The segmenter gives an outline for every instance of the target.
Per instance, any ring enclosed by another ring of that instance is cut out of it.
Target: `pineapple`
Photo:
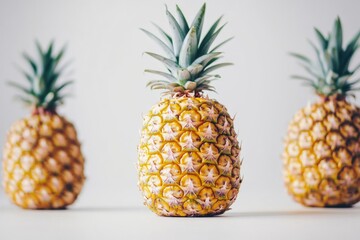
[[[75,201],[82,188],[84,181],[84,159],[80,149],[80,145],[75,128],[70,122],[56,112],[57,106],[62,103],[65,96],[62,90],[72,83],[70,80],[59,85],[58,81],[62,75],[64,67],[60,68],[59,64],[64,54],[65,48],[55,55],[52,42],[45,52],[38,42],[37,47],[39,55],[39,63],[28,55],[23,54],[31,69],[31,73],[23,72],[29,84],[29,88],[14,83],[10,84],[23,92],[18,98],[31,107],[32,111],[31,115],[15,123],[10,129],[4,151],[3,158],[3,185],[7,194],[16,205],[28,209],[52,209],[63,208]]]
[[[353,96],[353,92],[358,89],[354,86],[360,80],[350,80],[360,66],[350,70],[349,65],[354,54],[359,45],[360,32],[355,35],[344,49],[343,45],[341,20],[337,17],[332,31],[328,36],[324,36],[316,27],[315,31],[320,47],[317,47],[311,43],[317,55],[316,61],[312,61],[308,57],[295,53],[291,54],[298,59],[311,76],[292,76],[296,79],[304,80],[307,85],[311,86],[319,97],[318,101],[305,107],[298,112],[290,123],[285,141],[285,148],[283,154],[285,184],[290,195],[298,202],[306,206],[317,207],[344,207],[353,205],[360,200],[360,109],[349,101],[349,96]]]
[[[151,70],[144,71],[161,76],[162,80],[152,80],[147,84],[153,89],[160,89],[165,90],[163,99],[155,105],[151,109],[144,118],[138,150],[138,173],[139,181],[138,185],[144,198],[144,204],[157,214],[163,216],[208,216],[221,214],[227,210],[236,199],[242,179],[240,177],[240,147],[234,127],[233,119],[222,104],[203,95],[203,91],[215,91],[210,83],[220,77],[210,73],[221,67],[231,65],[230,63],[217,63],[223,53],[215,51],[231,39],[228,39],[211,49],[211,45],[225,24],[218,28],[221,17],[215,22],[200,41],[206,6],[205,3],[197,14],[191,25],[189,25],[180,8],[176,7],[177,19],[166,9],[166,14],[173,33],[172,37],[155,24],[163,38],[162,40],[146,30],[142,29],[143,32],[158,43],[166,53],[166,57],[154,53],[146,52],[152,57],[160,61],[165,65],[167,72]]]

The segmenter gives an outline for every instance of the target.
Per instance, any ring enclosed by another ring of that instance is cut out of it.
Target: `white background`
[[[191,21],[203,2],[198,0],[186,1],[155,0],[149,1],[121,1],[79,0],[75,1],[31,0],[0,0],[0,149],[4,146],[6,133],[13,122],[29,114],[29,110],[13,99],[16,92],[5,84],[9,80],[26,83],[14,65],[27,66],[21,57],[22,50],[35,55],[34,39],[46,44],[54,38],[58,48],[68,42],[67,60],[73,60],[71,77],[77,80],[71,89],[72,96],[66,102],[58,111],[76,124],[85,156],[87,181],[82,193],[74,207],[103,207],[142,208],[142,201],[136,185],[137,177],[135,165],[137,160],[136,147],[138,143],[142,112],[146,113],[159,99],[160,93],[145,88],[146,80],[152,77],[142,72],[144,68],[162,68],[159,62],[141,54],[145,51],[159,51],[156,45],[140,31],[139,26],[157,32],[149,22],[153,21],[168,29],[164,3],[173,11],[177,2]],[[236,36],[223,49],[226,61],[231,61],[236,65],[220,70],[222,78],[214,84],[219,94],[208,94],[228,107],[229,112],[236,115],[236,128],[239,132],[239,138],[243,143],[244,162],[242,172],[244,179],[238,199],[232,207],[236,210],[265,207],[270,208],[285,206],[298,207],[287,195],[283,186],[281,161],[282,141],[288,122],[296,111],[316,98],[311,90],[301,87],[299,82],[290,80],[290,74],[302,73],[302,70],[288,54],[291,50],[312,55],[307,39],[315,40],[313,25],[328,33],[336,16],[341,16],[345,32],[345,39],[349,40],[360,28],[360,0],[299,0],[295,1],[283,0],[242,0],[222,1],[208,0],[204,30],[223,13],[228,24],[218,39]],[[0,187],[0,206],[7,208],[10,204]],[[360,56],[356,55],[353,63],[359,62]]]

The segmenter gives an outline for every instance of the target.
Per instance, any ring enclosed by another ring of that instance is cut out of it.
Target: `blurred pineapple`
[[[210,49],[212,44],[224,26],[218,27],[221,17],[215,22],[201,40],[201,35],[206,7],[204,3],[190,26],[179,7],[176,8],[177,20],[166,8],[166,12],[172,31],[172,37],[155,24],[164,40],[161,40],[153,34],[143,29],[146,34],[160,45],[166,54],[166,58],[154,53],[146,52],[152,57],[160,61],[165,65],[167,72],[149,70],[145,71],[159,76],[163,79],[150,81],[147,85],[154,89],[162,89],[167,97],[155,105],[144,118],[139,149],[138,171],[139,175],[139,187],[143,195],[145,205],[157,214],[164,216],[203,216],[220,214],[229,209],[237,196],[241,182],[240,173],[240,148],[234,128],[233,120],[224,106],[215,100],[206,97],[202,91],[214,91],[211,82],[220,78],[212,72],[221,67],[232,65],[228,63],[218,63],[223,53],[216,51],[229,39]]]
[[[313,89],[319,97],[318,101],[300,110],[290,123],[285,141],[285,147],[283,155],[285,183],[289,193],[296,201],[306,206],[319,207],[329,207],[350,206],[360,201],[360,109],[348,101],[354,91],[359,89],[354,85],[360,80],[353,80],[353,76],[360,66],[350,70],[350,62],[359,45],[360,32],[355,35],[344,49],[343,46],[343,36],[341,22],[337,17],[332,31],[329,35],[325,35],[315,28],[315,32],[319,43],[319,48],[312,44],[317,57],[315,61],[311,60],[305,56],[298,54],[291,54],[301,62],[310,76],[293,76],[294,78],[302,80]]]
[[[26,87],[13,82],[10,84],[22,92],[17,98],[32,108],[32,113],[27,117],[13,124],[9,132],[3,155],[3,185],[7,194],[14,203],[22,208],[39,209],[52,209],[63,208],[75,201],[82,188],[84,181],[84,160],[74,125],[57,113],[57,107],[64,101],[63,89],[73,82],[69,81],[59,84],[64,67],[58,66],[65,52],[65,47],[58,53],[54,52],[53,43],[44,51],[38,42],[36,45],[40,60],[36,61],[27,54],[23,55],[31,69],[31,73],[23,72],[29,87]]]

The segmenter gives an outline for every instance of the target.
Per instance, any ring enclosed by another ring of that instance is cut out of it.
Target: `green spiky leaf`
[[[323,35],[317,28],[314,28],[315,32],[316,35],[321,46],[323,50],[326,50],[328,45],[328,41]]]
[[[197,35],[197,39],[199,39],[199,41],[201,36],[203,24],[204,23],[204,19],[206,8],[206,3],[204,3],[200,10],[199,10],[192,23],[191,26],[194,26],[196,30]]]
[[[189,31],[189,27],[186,19],[182,11],[179,7],[180,6],[176,5],[176,10],[178,18],[179,25],[185,34],[186,33]]]
[[[171,27],[171,29],[173,33],[173,42],[174,54],[177,58],[178,57],[180,52],[185,34],[172,14],[168,11],[167,6],[166,8],[166,14],[168,18],[169,23]]]
[[[179,65],[184,68],[189,66],[193,61],[196,56],[197,52],[198,38],[197,40],[196,28],[194,27],[192,27],[186,36],[179,55]]]
[[[334,23],[331,33],[327,35],[323,34],[315,27],[315,34],[320,45],[320,49],[310,41],[310,43],[316,55],[316,60],[312,61],[309,57],[299,54],[293,54],[291,55],[300,60],[301,64],[304,68],[314,79],[303,76],[293,76],[293,78],[303,80],[316,91],[319,95],[330,96],[336,94],[344,95],[345,96],[350,92],[356,89],[354,86],[358,82],[350,80],[360,67],[355,67],[352,72],[349,68],[351,60],[358,47],[358,43],[360,36],[360,32],[357,33],[348,43],[344,49],[343,46],[343,30],[340,18],[337,18]]]
[[[163,77],[164,77],[172,82],[176,82],[177,80],[173,75],[163,72],[159,71],[146,69],[145,72],[159,75]]]
[[[141,32],[142,31],[148,36],[152,39],[164,50],[167,55],[171,60],[176,61],[176,57],[171,49],[162,41],[156,36],[150,32],[144,29],[140,28]]]
[[[214,91],[214,87],[210,85],[212,81],[219,78],[218,74],[209,75],[209,73],[226,66],[233,65],[230,63],[220,63],[221,52],[215,51],[233,38],[229,38],[217,45],[210,50],[210,48],[217,38],[225,24],[219,27],[222,17],[218,18],[210,27],[207,31],[203,39],[201,40],[202,31],[204,23],[206,4],[204,4],[197,13],[190,26],[179,6],[176,6],[176,12],[177,20],[166,6],[166,14],[171,30],[171,35],[154,23],[153,24],[161,34],[161,39],[146,30],[142,29],[143,32],[158,43],[163,50],[164,48],[167,57],[151,52],[144,52],[164,64],[168,72],[153,70],[144,70],[147,72],[158,75],[164,78],[163,80],[159,79],[149,81],[148,86],[152,89],[158,89],[165,90],[163,94],[172,94],[177,97],[180,90],[185,90],[191,92],[199,93],[205,90]],[[198,85],[193,81],[200,81]]]
[[[59,65],[67,47],[63,47],[57,54],[54,50],[54,42],[51,42],[48,46],[45,51],[37,40],[35,43],[39,61],[36,61],[35,58],[31,57],[26,53],[23,54],[24,59],[30,66],[32,70],[31,74],[20,69],[27,80],[29,86],[22,86],[12,81],[10,85],[20,90],[24,94],[18,99],[22,99],[25,103],[34,107],[35,108],[43,108],[48,111],[55,111],[57,106],[63,102],[65,95],[58,94],[74,81],[66,81],[62,83],[58,83],[62,75]]]
[[[210,53],[213,53],[214,52],[227,43],[233,39],[235,37],[231,37],[229,38],[217,45],[212,49],[208,52]]]
[[[201,42],[199,49],[200,48],[201,50],[201,46],[205,45],[210,39],[213,35],[216,30],[218,25],[223,17],[222,15],[221,17],[220,17],[215,21],[206,34]]]
[[[203,41],[202,43],[204,44],[200,45],[199,52],[200,50],[200,54],[206,54],[210,48],[212,44],[215,40],[218,35],[223,28],[225,27],[226,23],[223,25],[213,34],[211,36],[206,42]]]
[[[198,64],[202,64],[200,65],[206,66],[208,62],[215,58],[221,54],[220,52],[213,52],[215,53],[211,53],[204,55],[203,55],[193,61],[192,65]]]
[[[173,47],[172,40],[172,39],[168,33],[167,33],[160,27],[156,24],[154,23],[152,23],[157,29],[159,32],[163,37],[167,44],[167,46],[171,47],[171,48]]]
[[[212,66],[205,69],[202,74],[204,75],[208,75],[207,74],[220,68],[233,65],[233,63],[219,63],[221,64],[217,64]]]
[[[329,46],[330,50],[331,48],[335,48],[337,52],[340,52],[342,49],[342,27],[341,22],[339,18],[337,18],[334,23],[333,29],[330,35]]]
[[[172,71],[176,72],[180,67],[175,61],[172,61],[172,60],[157,54],[149,52],[144,52],[147,54],[156,59],[160,61],[167,67]]]

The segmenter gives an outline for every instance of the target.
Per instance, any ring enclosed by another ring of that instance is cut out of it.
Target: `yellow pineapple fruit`
[[[57,55],[53,51],[53,42],[45,52],[37,42],[37,48],[41,62],[38,63],[25,53],[24,56],[32,70],[31,74],[24,72],[25,76],[30,84],[29,88],[14,83],[10,83],[22,91],[21,100],[33,108],[31,115],[15,123],[11,128],[9,132],[3,155],[3,185],[7,194],[14,203],[22,208],[39,209],[52,209],[63,208],[73,203],[81,191],[84,181],[84,160],[74,125],[57,113],[56,108],[63,100],[62,90],[72,82],[68,81],[62,84],[57,84],[62,72],[63,68],[59,68],[59,63],[66,49],[62,49]]]
[[[236,199],[241,182],[240,173],[240,148],[234,128],[233,120],[224,106],[215,100],[203,96],[203,90],[213,90],[210,82],[220,77],[209,73],[216,69],[231,64],[227,63],[213,64],[221,57],[221,53],[214,51],[229,39],[210,50],[210,46],[223,27],[217,28],[221,18],[216,21],[201,41],[199,41],[205,12],[205,3],[190,27],[177,5],[178,20],[166,9],[166,13],[173,31],[173,39],[156,25],[164,37],[164,42],[148,31],[142,29],[147,35],[159,43],[166,52],[167,58],[153,53],[146,53],[164,63],[169,72],[146,70],[146,72],[157,74],[166,79],[150,81],[148,85],[153,89],[165,89],[167,96],[154,106],[144,118],[141,134],[141,139],[138,151],[139,155],[138,162],[139,186],[144,198],[144,204],[157,214],[164,216],[201,216],[223,214]]]
[[[351,81],[350,79],[357,69],[349,70],[349,65],[352,57],[358,46],[359,33],[350,41],[346,48],[342,48],[342,29],[339,17],[335,22],[333,30],[326,38],[319,30],[315,29],[320,45],[320,49],[312,44],[316,51],[318,59],[315,63],[305,56],[298,54],[291,54],[300,60],[312,77],[294,76],[294,78],[303,80],[312,87],[319,96],[319,100],[300,110],[290,123],[285,141],[285,147],[283,155],[285,184],[291,196],[298,202],[306,206],[319,207],[333,207],[350,206],[360,201],[360,109],[348,101],[348,97],[354,89],[354,85],[359,81]]]

